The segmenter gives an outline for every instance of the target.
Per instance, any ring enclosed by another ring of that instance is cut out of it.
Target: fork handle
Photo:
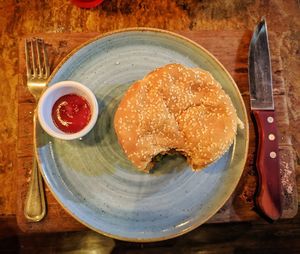
[[[46,213],[46,209],[45,196],[42,178],[40,173],[39,170],[36,158],[36,154],[33,159],[33,165],[31,177],[27,194],[25,202],[24,214],[28,221],[35,222],[37,222],[43,219]],[[34,140],[36,136],[35,134],[36,116],[36,112],[34,112],[33,120],[34,132]]]

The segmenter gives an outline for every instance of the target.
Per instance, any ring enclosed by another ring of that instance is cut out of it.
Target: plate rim
[[[245,153],[241,165],[243,168],[237,178],[236,184],[232,188],[231,192],[219,206],[209,215],[205,219],[204,223],[199,222],[195,223],[184,229],[176,233],[173,233],[166,236],[147,238],[134,238],[111,234],[94,227],[92,225],[88,224],[79,218],[63,204],[51,187],[50,183],[48,182],[43,168],[43,164],[39,156],[37,144],[37,126],[39,123],[34,124],[34,153],[38,164],[39,170],[47,186],[51,193],[66,212],[79,222],[88,228],[96,232],[111,238],[119,240],[141,243],[164,241],[170,239],[183,235],[199,227],[212,217],[223,207],[237,187],[243,173],[246,164],[249,147],[249,120],[245,104],[239,89],[231,75],[219,60],[205,48],[191,39],[172,31],[157,28],[145,27],[133,27],[114,30],[92,37],[69,52],[55,67],[47,80],[47,84],[49,84],[62,66],[78,51],[88,45],[96,41],[112,35],[125,33],[128,32],[153,32],[172,36],[185,41],[202,50],[217,63],[226,74],[232,83],[238,99],[242,107],[242,112],[245,117],[244,129],[246,141],[245,144]]]

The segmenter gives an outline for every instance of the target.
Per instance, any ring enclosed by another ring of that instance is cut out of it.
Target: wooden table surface
[[[75,7],[67,0],[39,1],[24,0],[20,1],[8,0],[0,3],[1,42],[0,71],[1,90],[0,97],[0,117],[1,121],[0,130],[0,180],[1,184],[0,197],[0,233],[17,230],[15,218],[16,210],[16,194],[15,182],[18,175],[15,174],[17,148],[17,97],[16,90],[18,82],[18,38],[28,34],[42,33],[85,32],[97,32],[101,33],[121,28],[141,26],[161,28],[173,31],[184,30],[198,31],[202,30],[243,29],[252,30],[262,15],[267,17],[269,31],[275,34],[279,45],[282,63],[282,75],[284,79],[288,96],[288,109],[290,121],[290,130],[294,150],[297,179],[300,175],[300,134],[298,130],[300,123],[300,78],[299,73],[300,59],[299,55],[300,27],[299,8],[297,0],[285,1],[276,0],[272,1],[261,1],[257,0],[241,1],[236,0],[226,1],[168,0],[163,1],[151,0],[138,0],[134,1],[126,0],[105,0],[98,8],[86,10]],[[300,182],[298,181],[298,194],[300,191]]]
[[[24,202],[28,189],[28,183],[32,173],[33,149],[33,132],[32,113],[36,105],[33,97],[29,92],[26,86],[26,69],[24,55],[24,37],[19,42],[19,74],[18,99],[19,103],[18,110],[18,138],[17,143],[18,149],[16,171],[18,176],[16,180],[17,190],[17,207],[16,214],[18,227],[26,233],[72,231],[85,229],[85,226],[75,221],[55,199],[48,188],[46,188],[47,214],[43,220],[37,223],[31,223],[24,217]],[[225,66],[235,81],[244,100],[249,119],[250,119],[249,90],[247,68],[247,63],[249,43],[252,35],[252,31],[244,30],[233,31],[229,30],[216,31],[203,30],[199,31],[177,31],[182,35],[198,43],[210,52]],[[279,151],[282,193],[281,197],[283,210],[281,218],[293,218],[298,211],[297,188],[295,178],[295,172],[290,135],[286,131],[289,125],[286,97],[285,84],[282,79],[280,55],[276,44],[270,49],[273,53],[271,59],[272,65],[274,102],[277,114],[276,123],[278,130]],[[260,218],[254,203],[254,197],[257,186],[257,173],[255,167],[255,161],[257,141],[255,134],[253,122],[249,121],[249,147],[246,163],[243,170],[243,174],[235,190],[228,200],[211,219],[205,223],[213,223],[254,221]],[[51,71],[73,49],[98,35],[98,33],[88,33],[46,33],[35,35],[44,39],[49,56]],[[277,40],[270,31],[269,35],[270,41]]]

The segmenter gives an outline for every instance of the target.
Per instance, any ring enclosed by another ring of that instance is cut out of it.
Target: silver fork
[[[27,74],[27,87],[30,92],[35,98],[37,103],[41,95],[46,87],[48,78],[50,74],[50,71],[47,54],[44,41],[41,39],[34,39],[29,40],[25,39],[25,51]],[[30,221],[35,222],[39,221],[45,217],[46,211],[45,196],[41,174],[39,171],[37,161],[34,155],[33,161],[33,165],[31,177],[27,194],[26,196],[24,212],[25,217]],[[33,124],[34,128],[33,135],[34,140],[33,142],[35,145],[36,132],[35,128],[36,124],[36,109],[33,115]]]

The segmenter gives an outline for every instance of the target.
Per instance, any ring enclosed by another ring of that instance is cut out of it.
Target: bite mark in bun
[[[170,64],[154,70],[143,79],[136,82],[127,90],[119,105],[114,118],[114,127],[120,144],[130,161],[139,169],[148,172],[154,165],[153,158],[159,154],[165,154],[172,150],[178,151],[187,157],[188,162],[194,170],[199,170],[222,156],[228,149],[233,142],[239,121],[234,107],[230,98],[210,73],[199,68],[188,68],[179,64]]]

